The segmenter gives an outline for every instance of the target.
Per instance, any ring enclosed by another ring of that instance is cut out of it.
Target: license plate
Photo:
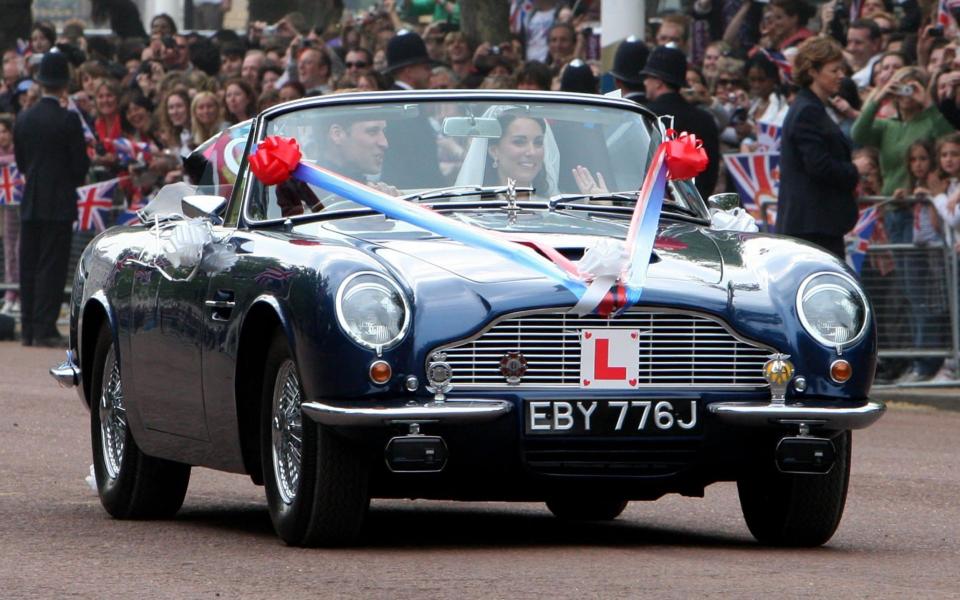
[[[569,435],[679,435],[698,432],[700,428],[700,418],[697,400],[683,399],[659,400],[598,400],[584,401],[530,400],[525,402],[525,432],[530,435],[556,434]]]

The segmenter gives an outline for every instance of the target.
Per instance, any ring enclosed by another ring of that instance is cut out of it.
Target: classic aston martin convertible
[[[762,544],[811,546],[829,541],[842,517],[850,472],[852,431],[878,420],[885,406],[868,398],[876,362],[876,333],[870,302],[846,265],[816,247],[779,236],[716,229],[710,219],[730,198],[701,199],[693,183],[697,160],[672,147],[679,139],[650,113],[628,100],[574,94],[462,91],[347,94],[281,104],[209,141],[185,161],[191,182],[166,187],[140,214],[140,224],[109,229],[90,243],[79,260],[72,293],[68,361],[50,371],[59,382],[75,386],[89,411],[96,482],[104,509],[118,519],[174,516],[183,503],[192,465],[245,474],[264,487],[270,516],[279,538],[294,546],[337,545],[356,542],[371,498],[543,501],[559,519],[616,519],[630,500],[654,500],[670,492],[699,497],[710,483],[736,480],[746,524]]]

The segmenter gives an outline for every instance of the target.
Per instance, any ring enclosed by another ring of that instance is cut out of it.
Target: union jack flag
[[[219,194],[229,197],[230,186],[235,182],[246,139],[248,137],[252,121],[246,121],[233,126],[204,142],[197,150],[207,159],[211,166],[213,180],[211,184],[217,188]]]
[[[31,48],[29,40],[20,39],[18,38],[16,42],[16,54],[22,57],[30,54]]]
[[[520,33],[526,25],[527,20],[534,11],[533,1],[528,0],[514,0],[509,13],[509,26],[512,33]]]
[[[751,214],[761,227],[765,226],[772,226],[775,222],[776,213],[775,206],[767,208],[765,224],[761,208],[763,203],[777,202],[779,192],[779,153],[758,153],[754,154],[724,154],[724,162],[733,179],[744,206]]]
[[[847,263],[858,275],[860,274],[880,215],[876,205],[860,209],[857,222],[852,230],[846,237]]]
[[[792,72],[793,66],[791,62],[782,52],[767,49],[760,47],[759,52],[761,53],[778,67],[782,83],[787,84],[793,83]]]
[[[150,161],[150,147],[149,143],[145,143],[137,142],[128,138],[121,138],[112,139],[112,144],[113,150],[117,157],[118,161],[121,165],[127,165],[139,160]]]
[[[72,96],[68,96],[67,105],[67,110],[76,113],[80,120],[84,136],[86,142],[92,142],[96,139],[94,133],[85,119],[83,114],[74,101]]]
[[[14,206],[20,204],[22,198],[25,182],[21,174],[14,163],[0,167],[0,205]]]
[[[103,231],[105,227],[104,215],[112,211],[114,195],[118,187],[119,179],[113,179],[108,181],[93,184],[77,188],[77,207],[78,215],[74,230],[81,231],[93,230]]]
[[[960,0],[938,0],[937,15],[937,25],[942,26],[946,36],[949,40],[954,37],[958,27],[957,19],[957,15],[960,10]]]
[[[778,152],[780,147],[782,132],[782,127],[771,123],[761,121],[757,123],[757,129],[758,133],[757,140],[761,150],[765,152]]]

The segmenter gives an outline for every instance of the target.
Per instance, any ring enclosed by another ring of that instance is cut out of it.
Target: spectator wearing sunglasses
[[[371,52],[365,48],[357,48],[347,52],[344,61],[345,73],[355,77],[360,73],[369,71],[373,65],[373,58]]]

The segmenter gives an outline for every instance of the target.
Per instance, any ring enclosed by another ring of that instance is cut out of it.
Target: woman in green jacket
[[[888,82],[874,91],[865,102],[860,115],[853,124],[851,135],[854,142],[860,146],[872,146],[878,148],[880,155],[880,166],[884,182],[882,196],[892,196],[899,189],[909,190],[909,179],[908,166],[903,159],[911,145],[916,141],[934,139],[954,130],[953,126],[946,120],[932,102],[927,89],[928,77],[923,69],[916,67],[904,67],[895,72]],[[909,205],[884,212],[884,222],[889,240],[894,243],[912,243],[912,211]],[[876,117],[880,105],[886,98],[893,98],[898,112],[898,118],[882,119]]]

